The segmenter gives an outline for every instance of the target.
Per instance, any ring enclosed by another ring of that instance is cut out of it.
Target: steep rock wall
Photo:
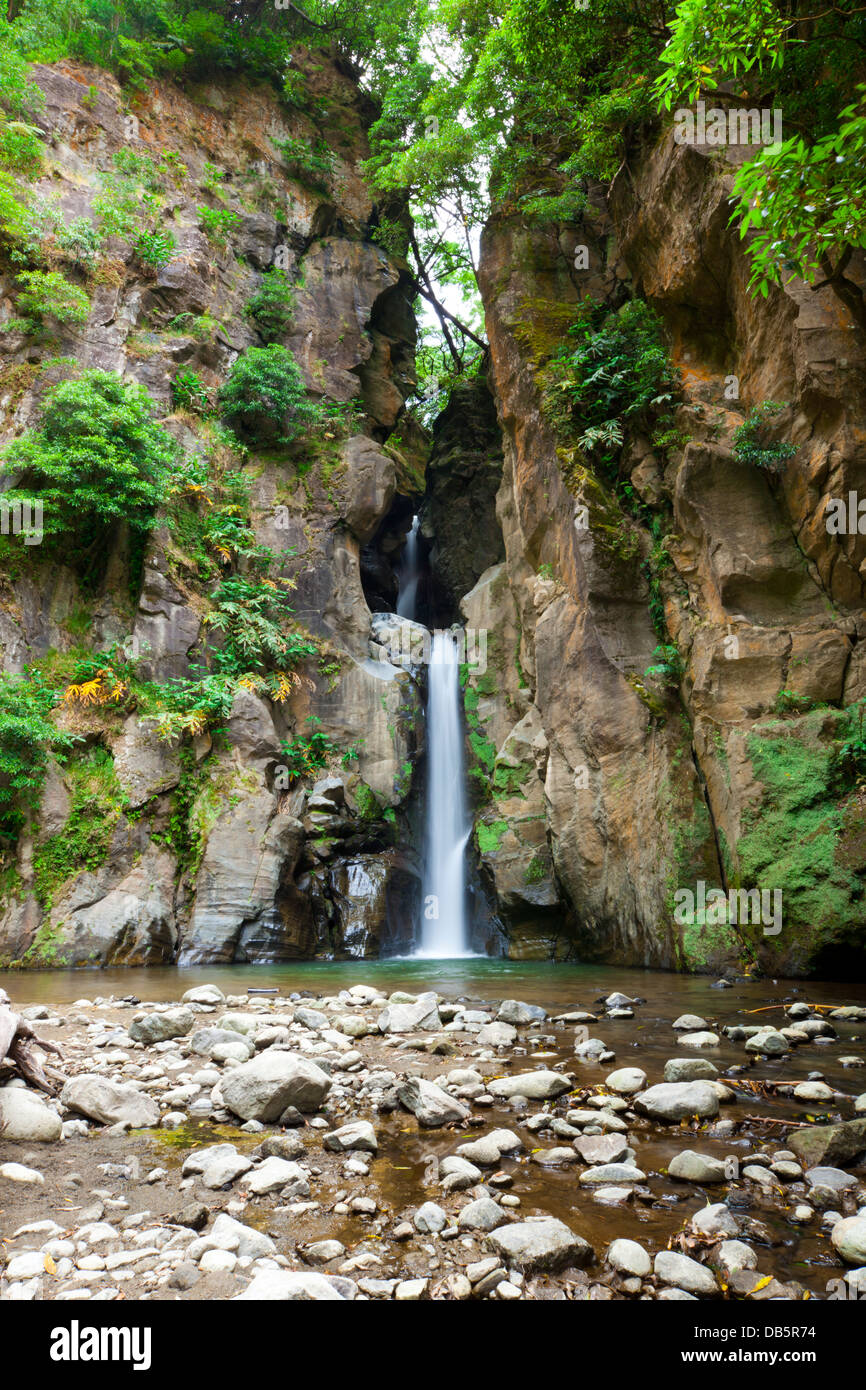
[[[851,705],[862,697],[864,537],[827,534],[826,501],[864,488],[864,348],[845,311],[829,292],[798,287],[757,301],[748,293],[748,262],[728,220],[732,168],[746,153],[676,146],[669,134],[637,151],[607,199],[597,191],[580,225],[534,228],[507,214],[492,219],[483,238],[481,282],[490,341],[491,377],[505,444],[505,465],[497,505],[506,551],[505,569],[490,571],[463,603],[468,618],[485,619],[508,649],[497,683],[470,696],[491,745],[492,801],[480,816],[479,842],[498,888],[514,954],[599,956],[607,960],[713,969],[738,961],[790,974],[863,964],[864,808],[861,792],[833,786],[831,756],[852,729]],[[585,458],[565,446],[543,411],[538,369],[560,343],[585,295],[616,309],[630,296],[642,296],[663,314],[683,383],[678,445],[660,456],[646,439],[631,440],[625,476],[644,505],[638,520]],[[677,891],[709,887],[781,890],[782,930],[673,915]],[[767,399],[788,403],[779,427],[799,448],[778,483],[733,455],[733,433],[751,407]],[[681,653],[684,671],[677,698],[661,703],[643,679],[659,637],[650,620],[651,600],[663,603],[667,632]],[[647,510],[663,522],[664,567],[655,566]]]
[[[93,300],[87,323],[46,345],[14,330],[7,333],[0,391],[3,443],[37,421],[43,392],[69,372],[60,359],[120,373],[146,387],[175,437],[190,455],[210,447],[195,416],[172,409],[172,381],[179,368],[190,369],[213,394],[242,350],[261,342],[244,307],[276,262],[297,285],[293,315],[282,341],[294,353],[308,389],[330,402],[355,402],[350,430],[250,454],[244,466],[256,541],[288,554],[275,574],[291,580],[295,617],[320,645],[298,688],[280,705],[240,690],[219,737],[204,733],[186,748],[159,740],[145,714],[66,706],[58,721],[82,740],[66,767],[51,765],[38,812],[6,863],[0,958],[25,965],[196,962],[375,954],[413,920],[421,883],[413,853],[395,849],[419,742],[419,693],[411,675],[378,659],[360,577],[359,553],[392,505],[399,463],[384,447],[413,379],[415,334],[406,269],[374,242],[375,211],[359,170],[372,110],[346,74],[297,53],[310,109],[288,110],[269,87],[233,81],[183,90],[167,82],[154,84],[134,102],[134,119],[113,77],[67,63],[33,70],[47,101],[40,119],[48,155],[33,195],[57,206],[65,223],[88,218],[121,149],[171,168],[158,191],[176,253],[156,274],[148,274],[118,237],[88,287]],[[24,548],[3,566],[0,636],[4,669],[15,673],[34,663],[60,677],[77,651],[131,641],[143,680],[163,682],[188,676],[202,657],[209,593],[184,536],[166,522],[151,532],[138,577],[126,527],[116,526],[95,593],[72,568]],[[286,785],[280,741],[304,735],[310,719],[348,758],[333,757],[317,783]],[[292,164],[292,144],[314,148],[320,139],[331,149],[328,178],[304,178]],[[236,224],[223,243],[206,235],[201,205],[233,210]],[[0,317],[14,315],[14,279],[9,273],[0,287]],[[83,830],[98,823],[111,830],[85,846]]]

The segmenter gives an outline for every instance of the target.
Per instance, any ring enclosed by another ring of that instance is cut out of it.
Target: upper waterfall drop
[[[407,536],[398,571],[399,586],[395,610],[398,616],[415,621],[420,573],[420,549],[418,540],[419,530],[419,518],[416,514],[412,520],[412,524]]]

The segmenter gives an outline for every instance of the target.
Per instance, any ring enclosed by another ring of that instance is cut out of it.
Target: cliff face
[[[399,830],[417,748],[418,690],[408,673],[371,657],[370,614],[361,584],[359,555],[391,507],[405,459],[387,440],[413,378],[415,332],[404,268],[374,242],[371,197],[358,173],[370,113],[352,82],[337,69],[297,56],[308,106],[289,112],[269,89],[236,82],[191,91],[156,83],[129,109],[112,77],[66,64],[32,73],[45,95],[46,159],[33,195],[59,207],[65,226],[93,215],[120,150],[159,168],[160,219],[177,246],[169,263],[149,274],[118,237],[88,283],[92,306],[86,323],[46,346],[13,330],[6,334],[1,400],[4,443],[36,421],[46,388],[76,367],[115,371],[145,386],[186,454],[220,454],[205,423],[190,410],[172,409],[172,381],[185,369],[213,394],[241,352],[262,341],[244,308],[274,263],[297,285],[291,321],[280,341],[294,353],[308,389],[330,402],[355,403],[350,421],[286,449],[253,450],[242,464],[254,541],[288,553],[275,574],[291,580],[293,613],[320,648],[291,697],[277,704],[240,689],[220,733],[203,732],[188,746],[159,739],[143,705],[117,710],[65,704],[56,721],[80,738],[67,767],[50,765],[40,810],[22,834],[7,870],[0,957],[33,965],[278,959],[335,952],[361,955],[408,944],[420,889],[416,862]],[[212,578],[204,574],[182,528],[165,523],[153,530],[137,567],[126,528],[117,526],[95,592],[73,568],[23,547],[4,568],[0,632],[4,668],[13,673],[36,663],[62,690],[76,653],[131,642],[141,680],[160,683],[189,676],[202,657]],[[280,743],[319,730],[336,752],[319,778],[290,779]],[[209,237],[201,206],[234,212],[229,237]],[[293,154],[326,145],[325,175],[295,169]],[[82,788],[94,749],[99,752],[102,785]],[[0,288],[4,320],[13,315],[13,277]]]
[[[828,290],[791,289],[757,301],[747,293],[748,265],[727,219],[732,167],[745,151],[676,146],[670,136],[644,148],[616,182],[609,202],[594,199],[581,226],[536,230],[503,216],[486,227],[481,285],[490,337],[491,377],[505,442],[505,467],[496,506],[505,542],[505,567],[489,571],[464,603],[468,616],[487,618],[508,646],[503,684],[479,700],[479,712],[504,762],[520,767],[518,797],[494,796],[481,840],[491,875],[505,893],[514,936],[529,954],[575,951],[608,959],[715,969],[737,956],[784,974],[862,966],[866,829],[862,791],[837,787],[830,772],[834,750],[860,728],[851,707],[863,697],[865,537],[827,531],[827,505],[864,488],[864,351],[852,323]],[[684,383],[675,447],[655,451],[648,439],[632,438],[624,476],[643,505],[627,510],[600,474],[564,446],[543,408],[538,374],[585,296],[617,308],[635,294],[661,312]],[[751,408],[767,400],[786,403],[780,431],[799,448],[777,481],[733,453],[733,434]],[[700,892],[699,885],[769,891],[767,921],[738,926],[713,920],[718,910],[677,921],[678,891]],[[682,660],[678,696],[658,707],[643,678],[659,638],[649,616],[662,603],[667,631]],[[526,928],[532,896],[553,916],[548,929]],[[548,854],[538,852],[537,815],[546,817]],[[781,900],[781,925],[769,915]]]
[[[224,718],[183,741],[160,739],[146,693],[196,675],[210,639],[218,564],[201,556],[190,511],[205,515],[207,498],[164,513],[142,549],[121,521],[91,576],[56,552],[5,541],[0,592],[0,652],[7,673],[35,668],[60,697],[54,721],[77,740],[67,761],[50,761],[40,802],[4,859],[0,960],[28,965],[248,961],[409,951],[419,914],[424,672],[384,661],[394,625],[370,612],[395,606],[394,562],[415,510],[430,568],[428,614],[439,624],[461,617],[485,649],[465,678],[467,750],[474,810],[473,939],[518,958],[577,958],[716,971],[736,961],[787,974],[862,968],[866,796],[834,775],[841,744],[861,737],[855,705],[866,696],[866,536],[827,528],[828,501],[864,493],[864,346],[831,292],[794,289],[753,300],[742,248],[727,224],[732,165],[744,153],[649,143],[578,225],[530,225],[503,213],[485,228],[480,275],[490,347],[484,375],[456,389],[427,446],[402,410],[413,383],[415,332],[407,267],[376,242],[377,211],[359,172],[371,113],[346,73],[298,53],[305,102],[288,110],[268,87],[223,81],[196,89],[154,83],[129,111],[113,78],[68,64],[36,69],[47,153],[32,195],[68,228],[95,220],[120,151],[156,168],[160,222],[175,240],[171,259],[151,272],[119,236],[83,276],[91,303],[86,323],[39,335],[17,326],[15,266],[0,283],[2,444],[38,423],[46,391],[76,367],[116,372],[146,388],[174,440],[218,475],[242,479],[241,510],[256,542],[278,555],[272,581],[290,583],[293,621],[317,649],[281,700],[239,687]],[[660,312],[683,387],[665,443],[631,432],[619,487],[556,424],[544,400],[544,369],[588,300],[615,310],[637,297]],[[311,397],[353,410],[288,444],[257,445],[236,458],[202,414],[178,405],[178,376],[190,372],[213,401],[239,355],[263,341],[247,307],[275,263],[294,284],[291,316],[277,340],[292,352]],[[62,699],[80,656],[115,644],[127,645],[136,659],[137,697],[98,706]],[[736,455],[733,435],[756,404],[784,401],[776,432],[798,448],[776,477]],[[743,926],[703,910],[700,887],[764,891],[773,913]],[[316,730],[327,750],[317,771],[286,774],[290,751]],[[661,641],[677,658],[666,690],[647,676]],[[66,264],[47,231],[48,265]],[[686,891],[698,907],[676,912]]]

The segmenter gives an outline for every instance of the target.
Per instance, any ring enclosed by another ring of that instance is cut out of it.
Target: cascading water
[[[436,631],[429,646],[427,713],[426,726],[428,775],[424,837],[424,879],[421,941],[415,955],[433,958],[452,958],[473,954],[467,950],[465,853],[471,827],[466,805],[464,752],[458,646],[450,632]],[[415,622],[421,567],[418,517],[414,515],[398,570],[397,616]]]
[[[471,828],[466,806],[464,753],[458,647],[450,632],[437,632],[433,634],[428,674],[427,741],[428,780],[425,828],[425,866],[421,948],[418,954],[439,959],[467,955],[465,851]]]
[[[399,588],[396,604],[396,614],[414,621],[417,607],[417,598],[420,575],[420,555],[418,539],[419,527],[419,517],[415,515],[406,541],[398,573]]]

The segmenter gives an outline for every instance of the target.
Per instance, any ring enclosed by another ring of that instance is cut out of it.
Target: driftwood
[[[29,1084],[51,1095],[55,1094],[57,1083],[61,1084],[67,1079],[63,1074],[40,1059],[37,1049],[62,1057],[61,1049],[54,1043],[38,1038],[27,1021],[13,1011],[8,995],[0,988],[0,1075],[11,1066],[12,1074],[17,1074]]]

